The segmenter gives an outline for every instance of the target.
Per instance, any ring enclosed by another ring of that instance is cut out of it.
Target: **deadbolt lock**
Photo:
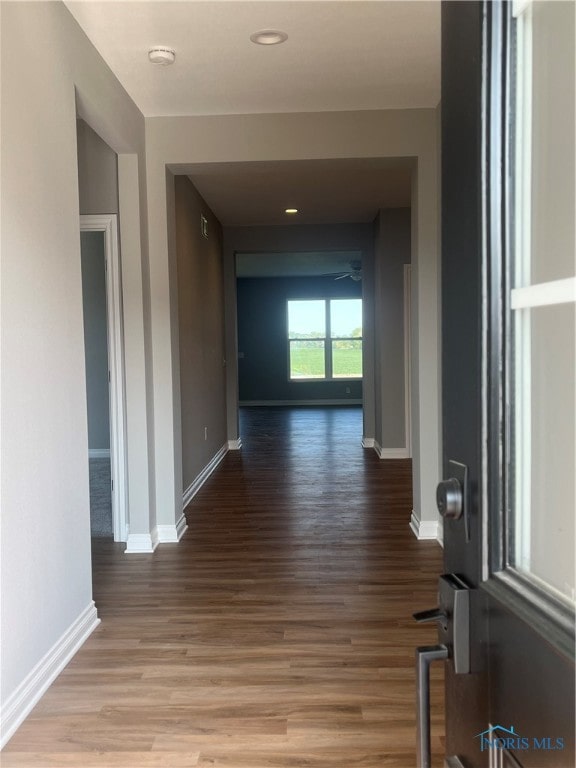
[[[463,510],[463,496],[462,487],[457,478],[452,477],[439,483],[437,487],[436,497],[437,505],[439,511],[443,517],[457,520],[462,516]]]
[[[449,478],[438,483],[436,494],[437,507],[443,518],[456,521],[463,518],[466,543],[470,541],[470,509],[468,467],[463,463],[453,460],[449,460],[447,473]]]

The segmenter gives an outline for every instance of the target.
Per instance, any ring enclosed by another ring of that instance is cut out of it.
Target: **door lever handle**
[[[446,613],[439,608],[435,608],[433,609],[417,612],[413,614],[413,618],[419,623],[437,622],[441,625],[443,630],[447,630],[448,622],[448,617]]]
[[[448,648],[444,645],[440,644],[435,646],[420,647],[416,649],[417,687],[417,768],[431,768],[430,714],[430,665],[432,661],[445,660],[449,657]]]

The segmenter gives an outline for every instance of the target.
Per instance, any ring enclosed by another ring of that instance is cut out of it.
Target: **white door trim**
[[[110,400],[110,450],[112,486],[112,506],[114,541],[127,541],[128,485],[127,481],[124,353],[122,315],[121,275],[117,215],[113,214],[80,215],[80,231],[104,232],[107,308],[109,384]]]
[[[411,264],[404,264],[404,377],[405,427],[405,440],[407,457],[412,458],[411,433],[411,339],[412,328],[411,315],[411,284],[412,268]]]

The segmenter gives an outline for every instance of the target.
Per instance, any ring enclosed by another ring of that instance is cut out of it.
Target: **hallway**
[[[382,461],[361,446],[362,416],[360,408],[243,408],[241,415],[242,450],[228,454],[186,510],[189,527],[180,545],[162,544],[153,555],[124,556],[124,546],[101,538],[93,542],[94,597],[102,623],[42,699],[2,753],[2,768],[122,766],[129,768],[209,766],[232,768],[410,768],[415,762],[414,647],[435,642],[435,628],[415,626],[410,614],[436,604],[436,580],[442,566],[441,549],[435,542],[417,542],[410,531],[411,467],[409,460]],[[442,687],[440,670],[433,670],[433,725],[442,733]],[[440,737],[433,730],[436,765],[442,765]]]

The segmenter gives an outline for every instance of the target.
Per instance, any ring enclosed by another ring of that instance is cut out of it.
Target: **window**
[[[513,243],[508,262],[510,328],[508,341],[510,410],[509,421],[511,474],[509,480],[510,507],[508,554],[509,563],[524,575],[569,601],[574,601],[574,583],[575,435],[574,380],[576,340],[575,336],[574,181],[574,7],[572,3],[516,2],[513,7],[516,46],[512,53],[516,100],[512,117],[514,145],[511,149],[513,192],[511,239]]]
[[[288,300],[288,311],[289,377],[292,381],[362,379],[362,299],[321,299],[319,300]]]
[[[554,645],[572,655],[574,646],[575,558],[574,550],[576,493],[574,470],[576,459],[576,404],[574,387],[576,366],[575,185],[575,99],[574,4],[518,0],[511,4],[491,4],[491,55],[489,61],[488,115],[484,127],[488,176],[483,182],[489,193],[484,215],[487,259],[485,265],[487,355],[485,359],[487,503],[485,579],[486,588],[525,618]]]

